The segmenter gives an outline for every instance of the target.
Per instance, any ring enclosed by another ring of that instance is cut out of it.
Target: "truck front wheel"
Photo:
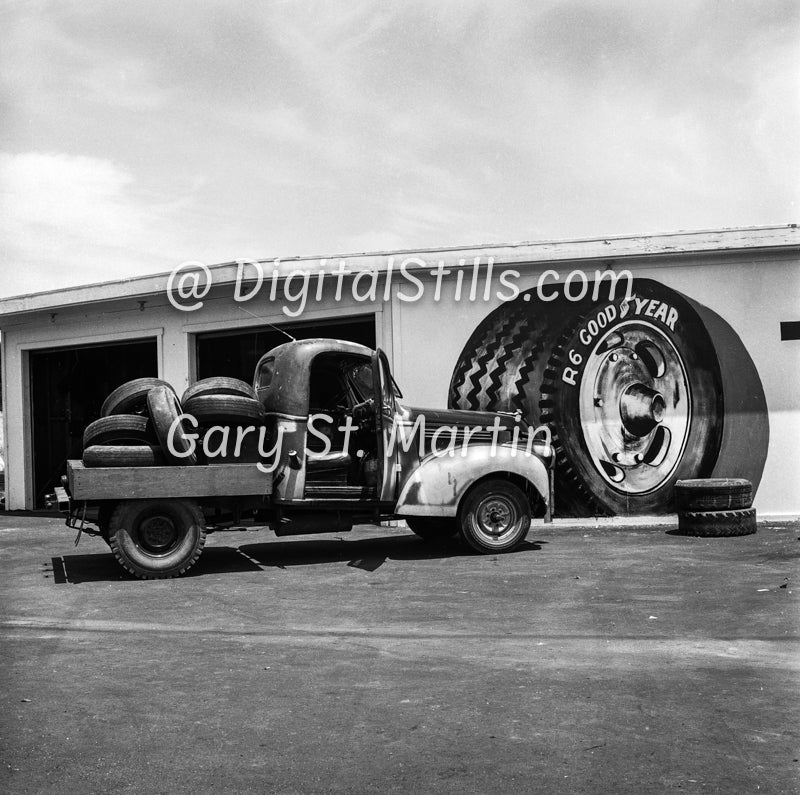
[[[195,563],[202,551],[206,536],[206,529],[202,510],[194,501],[181,499],[145,499],[120,502],[113,511],[108,526],[109,545],[116,558],[125,569],[136,576],[145,579],[156,579],[174,577],[183,574]]]
[[[524,539],[530,527],[531,519],[531,508],[524,492],[510,481],[499,479],[492,479],[481,482],[470,491],[465,498],[459,512],[461,534],[468,545],[476,551],[484,554],[511,551]]]

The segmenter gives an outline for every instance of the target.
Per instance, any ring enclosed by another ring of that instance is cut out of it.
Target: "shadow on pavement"
[[[438,544],[425,543],[413,535],[397,537],[381,537],[352,541],[339,537],[309,540],[293,539],[288,541],[248,544],[237,547],[206,547],[197,563],[185,576],[190,577],[263,571],[264,567],[284,568],[290,566],[345,562],[351,567],[373,572],[388,560],[414,561],[469,556],[474,554],[456,540]],[[52,569],[45,568],[45,577],[52,575],[56,585],[95,582],[111,582],[137,579],[122,568],[112,553],[65,555],[51,558]],[[524,541],[514,554],[541,550],[546,541]]]
[[[104,582],[139,579],[124,570],[111,553],[102,554],[78,554],[51,558],[53,578],[56,584],[77,584],[89,582]],[[262,571],[261,567],[232,547],[207,547],[203,552],[199,560],[185,576],[187,577],[218,574]]]
[[[243,545],[241,551],[263,566],[282,568],[288,566],[338,562],[347,562],[352,567],[374,571],[387,560],[428,560],[467,556],[474,554],[456,539],[437,544],[424,542],[415,535],[382,537],[352,541],[339,537],[305,541],[296,540]],[[539,550],[544,541],[524,541],[514,553]]]
[[[121,568],[112,554],[83,554],[67,555],[51,558],[52,574],[55,584],[60,585],[87,582],[115,581],[128,579],[129,575]],[[49,570],[45,570],[45,576],[49,575]]]

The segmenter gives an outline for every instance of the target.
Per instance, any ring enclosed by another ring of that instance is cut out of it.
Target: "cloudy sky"
[[[4,0],[0,13],[0,296],[163,271],[191,258],[211,263],[236,259],[668,231],[796,222],[800,196],[800,4],[795,0],[713,0],[594,2],[471,0],[307,2],[138,1],[134,3]]]

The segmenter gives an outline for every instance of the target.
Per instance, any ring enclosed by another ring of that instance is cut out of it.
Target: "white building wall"
[[[445,277],[440,302],[434,301],[433,278],[426,277],[426,288],[420,301],[404,302],[397,292],[415,293],[413,286],[395,277],[392,301],[374,303],[354,301],[350,290],[345,289],[338,303],[327,286],[320,303],[311,300],[300,318],[289,317],[269,301],[266,285],[253,300],[239,305],[233,301],[231,285],[214,289],[199,312],[182,312],[170,306],[159,282],[159,293],[115,298],[119,293],[113,284],[81,289],[81,299],[96,302],[49,311],[26,311],[27,304],[13,310],[27,312],[3,318],[3,384],[8,508],[30,507],[30,443],[27,353],[34,349],[104,343],[144,337],[156,337],[160,375],[182,391],[194,377],[194,335],[210,330],[237,329],[376,313],[376,339],[392,360],[395,375],[410,404],[444,408],[453,367],[473,330],[501,301],[493,293],[488,301],[453,300],[455,278]],[[779,321],[800,320],[800,260],[781,254],[715,252],[712,256],[687,253],[653,258],[627,256],[615,260],[615,269],[629,268],[635,277],[657,280],[716,311],[736,330],[754,361],[764,386],[770,414],[770,448],[756,506],[764,514],[800,514],[800,341],[780,341]],[[519,290],[531,289],[544,271],[553,268],[562,279],[575,267],[574,261],[553,259],[533,265],[521,264],[525,251],[511,246],[508,265],[496,262],[495,273],[504,267],[520,271]],[[604,267],[604,260],[580,261],[580,267],[589,274]],[[385,264],[389,255],[364,257],[367,268]],[[632,249],[646,249],[648,240],[625,242]],[[437,264],[438,254],[423,255],[433,268]],[[556,257],[560,248],[548,245],[548,256]],[[452,265],[459,255],[444,252]],[[586,243],[574,244],[580,252]]]

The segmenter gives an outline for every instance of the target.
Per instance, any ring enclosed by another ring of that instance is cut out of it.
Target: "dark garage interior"
[[[53,490],[66,470],[65,462],[69,458],[80,458],[82,453],[82,439],[84,428],[99,416],[103,401],[114,388],[131,379],[158,375],[157,346],[154,339],[91,346],[50,349],[30,352],[30,378],[35,508],[43,508],[45,495]]]
[[[359,343],[371,348],[375,348],[375,315],[368,315],[334,320],[262,328],[244,331],[210,332],[198,335],[196,347],[198,380],[215,376],[226,376],[239,378],[251,383],[255,367],[259,358],[274,347],[288,341],[290,335],[296,339],[307,339],[317,337],[330,337]]]

